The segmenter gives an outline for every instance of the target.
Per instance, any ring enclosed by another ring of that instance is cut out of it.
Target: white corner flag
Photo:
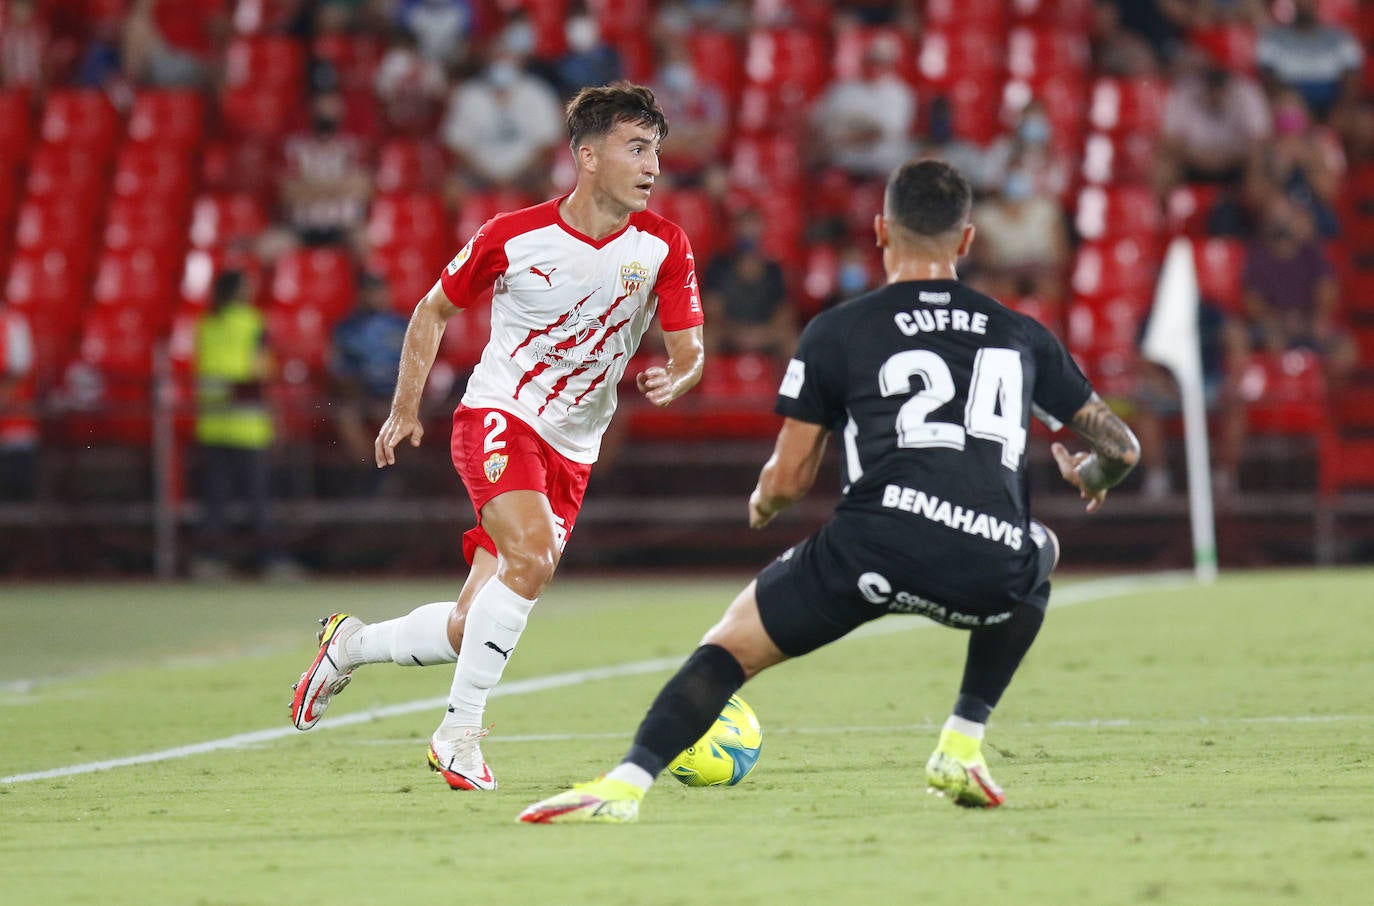
[[[1176,237],[1168,248],[1157,286],[1152,309],[1141,346],[1143,357],[1168,369],[1176,379],[1181,395],[1190,512],[1196,575],[1200,582],[1209,583],[1216,579],[1217,561],[1205,398],[1198,324],[1199,294],[1192,244],[1187,237]]]

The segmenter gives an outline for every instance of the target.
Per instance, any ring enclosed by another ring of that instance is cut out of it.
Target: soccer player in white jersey
[[[478,525],[464,536],[464,555],[472,567],[457,600],[422,605],[403,617],[370,625],[344,613],[324,619],[319,652],[295,687],[290,716],[296,728],[311,729],[359,665],[384,662],[417,666],[457,662],[446,714],[429,742],[428,763],[456,790],[492,790],[498,785],[480,751],[486,698],[499,679],[575,525],[590,470],[616,405],[618,383],[655,314],[663,331],[669,361],[636,374],[636,388],[653,404],[664,407],[696,385],[703,369],[702,313],[690,244],[680,227],[647,210],[667,123],[650,90],[623,82],[582,91],[568,104],[566,120],[579,177],[571,194],[491,219],[460,250],[414,311],[407,331],[392,408],[374,443],[377,467],[393,464],[397,446],[422,442],[418,406],[448,318],[493,287],[490,338],[453,418],[452,459],[476,510]]]

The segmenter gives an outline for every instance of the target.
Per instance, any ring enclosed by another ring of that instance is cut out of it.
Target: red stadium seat
[[[186,151],[155,145],[127,144],[119,154],[116,162],[112,189],[116,196],[156,200],[179,212],[185,208],[191,180],[191,157]]]
[[[1124,237],[1113,240],[1083,243],[1077,250],[1070,281],[1073,292],[1078,296],[1099,298],[1133,294],[1151,298],[1157,281],[1161,258],[1157,243],[1152,240],[1135,237]]]
[[[148,313],[136,308],[123,306],[96,306],[84,315],[79,351],[82,360],[97,369],[106,377],[137,378],[147,379],[151,377],[153,347],[161,327]]]
[[[703,29],[694,31],[687,37],[694,68],[699,78],[719,88],[725,97],[733,103],[737,100],[745,82],[744,67],[744,49],[739,38],[730,31]]]
[[[366,230],[368,246],[373,249],[390,249],[402,245],[418,248],[434,255],[442,255],[441,246],[446,245],[446,215],[442,201],[436,194],[412,193],[383,195],[374,199],[369,214]]]
[[[246,192],[264,201],[270,200],[276,191],[275,178],[280,169],[280,149],[270,141],[250,139],[245,141],[225,140],[208,143],[203,151],[201,167],[202,187],[210,191]]]
[[[224,83],[221,106],[226,127],[235,134],[262,137],[278,137],[295,127],[301,118],[305,60],[302,46],[293,39],[282,36],[257,36],[234,39],[226,50]]]
[[[44,143],[39,145],[30,158],[26,187],[29,197],[49,198],[60,197],[81,202],[95,207],[104,196],[108,174],[109,152],[103,148],[88,148]]]
[[[1245,402],[1250,431],[1261,434],[1304,435],[1319,434],[1330,428],[1326,402],[1326,384],[1320,361],[1313,352],[1306,350],[1291,350],[1281,353],[1260,353],[1253,355],[1244,365],[1238,385],[1240,395]]]
[[[1084,128],[1083,111],[1087,96],[1087,82],[1076,75],[1052,76],[1038,75],[1029,79],[1011,79],[1003,87],[1001,113],[1002,123],[1015,123],[1023,110],[1033,100],[1039,100],[1051,125],[1051,146],[1058,155],[1077,157],[1082,148]]]
[[[1165,202],[1165,229],[1172,233],[1182,233],[1195,237],[1206,236],[1208,231],[1208,219],[1213,206],[1220,197],[1221,191],[1218,186],[1203,184],[1183,184],[1172,188]]]
[[[749,34],[746,47],[745,74],[749,83],[790,98],[807,99],[814,98],[824,88],[830,77],[828,65],[829,49],[823,36],[809,30],[797,28],[779,28],[775,29],[756,29]]]
[[[1340,25],[1350,29],[1357,28],[1360,18],[1361,0],[1319,0],[1318,7],[1319,18],[1324,23]]]
[[[442,252],[436,253],[407,244],[375,248],[369,255],[367,266],[369,270],[382,274],[387,281],[395,310],[408,314],[437,281],[446,262]]]
[[[185,245],[186,231],[181,204],[169,205],[154,197],[115,197],[107,212],[103,243],[107,249],[126,250],[138,247],[146,247],[179,254]]]
[[[267,228],[268,220],[262,206],[256,197],[246,192],[228,192],[202,195],[196,199],[192,208],[189,235],[191,243],[198,248],[207,248],[229,244],[254,238]]]
[[[1001,36],[975,30],[931,30],[924,32],[918,60],[918,67],[923,79],[938,86],[948,86],[953,83],[967,81],[1000,82],[1005,62],[1005,47]]]
[[[1106,185],[1121,183],[1143,183],[1147,182],[1156,157],[1157,141],[1155,137],[1141,133],[1131,133],[1118,135],[1096,132],[1088,136],[1083,147],[1083,156],[1080,171],[1084,181],[1091,184]]]
[[[634,82],[644,83],[652,81],[656,74],[657,61],[652,40],[646,32],[621,35],[612,40],[611,44],[619,55],[623,77]]]
[[[1144,186],[1120,185],[1116,186],[1087,186],[1080,191],[1076,206],[1075,225],[1079,235],[1088,240],[1128,237],[1152,238],[1159,233],[1163,219],[1151,191]]]
[[[1257,68],[1256,54],[1259,37],[1253,27],[1237,23],[1229,23],[1193,30],[1189,36],[1189,43],[1201,49],[1227,69],[1244,73],[1254,73]]]
[[[1007,38],[1007,69],[1012,77],[1027,80],[1040,78],[1061,79],[1068,78],[1078,80],[1084,76],[1091,63],[1089,42],[1086,34],[1059,30],[1049,27],[1020,26],[1012,29]]]
[[[0,165],[12,164],[21,160],[26,156],[32,137],[30,98],[29,92],[14,90],[2,90],[0,94]]]
[[[44,107],[40,127],[41,138],[45,142],[58,145],[72,145],[89,148],[110,148],[120,129],[119,117],[105,92],[93,89],[56,89],[48,93]]]
[[[14,237],[16,249],[39,252],[47,248],[82,252],[92,240],[92,206],[77,199],[65,199],[59,196],[52,198],[31,198],[19,206]]]
[[[152,319],[167,324],[177,300],[174,290],[176,270],[181,259],[170,251],[141,247],[125,250],[104,249],[97,261],[92,295],[97,306],[103,306],[139,309]]]
[[[276,305],[269,306],[266,312],[268,342],[274,355],[284,368],[287,362],[301,362],[311,373],[320,373],[326,365],[335,320],[328,312],[307,304],[290,306]]]
[[[1007,307],[1019,313],[1033,318],[1048,328],[1058,336],[1063,335],[1062,311],[1058,301],[1038,296],[1019,296],[1003,300]]]
[[[662,194],[656,190],[652,206],[657,212],[683,229],[692,245],[697,260],[703,266],[718,251],[723,237],[719,233],[719,219],[709,196],[704,190],[692,188],[688,189],[675,189]]]
[[[1010,0],[1010,10],[1014,21],[1032,23],[1045,26],[1054,26],[1087,34],[1092,23],[1095,0]]]
[[[1200,296],[1225,311],[1237,314],[1242,313],[1242,277],[1246,253],[1244,242],[1234,239],[1213,238],[1194,240],[1194,257]]]
[[[250,287],[257,289],[263,285],[262,265],[256,257],[251,254],[219,247],[208,249],[194,248],[187,252],[182,267],[178,295],[184,308],[203,309],[209,303],[215,277],[225,270],[240,270],[248,276]]]
[[[991,141],[1005,130],[1000,114],[1001,100],[998,96],[999,84],[996,80],[981,78],[965,78],[943,84],[937,93],[945,95],[949,101],[955,134],[968,141],[983,145]]]
[[[442,146],[432,140],[416,138],[394,138],[383,144],[378,153],[378,162],[375,177],[377,191],[384,193],[427,191],[437,191],[441,187],[449,169],[448,159]]]
[[[299,10],[299,0],[235,0],[231,21],[235,32],[241,35],[256,35],[285,29]]]
[[[331,317],[342,316],[353,307],[356,294],[356,278],[355,267],[350,253],[342,247],[317,247],[293,250],[277,262],[270,286],[269,297],[273,305],[295,306],[308,305],[330,313]]]
[[[925,7],[925,21],[932,27],[954,29],[964,29],[995,33],[1001,33],[1006,27],[1006,0],[927,0]]]
[[[757,136],[742,136],[734,142],[731,151],[731,183],[738,187],[762,191],[774,188],[792,189],[801,185],[805,171],[800,142],[786,135],[774,134]]]
[[[919,80],[919,42],[910,32],[895,26],[844,27],[836,32],[832,68],[836,80],[851,80],[861,77],[865,55],[877,44],[886,43],[899,49],[899,70],[905,79],[914,84]]]
[[[305,70],[305,54],[301,45],[294,39],[280,35],[261,35],[257,36],[234,38],[226,49],[224,82],[228,88],[238,88],[253,85],[260,86],[302,84]]]
[[[205,131],[205,103],[203,93],[188,89],[147,89],[139,92],[130,114],[128,129],[129,140],[134,143],[155,145],[187,151],[199,146]]]
[[[1137,132],[1157,134],[1162,124],[1169,87],[1167,81],[1146,77],[1128,79],[1102,78],[1093,85],[1088,112],[1089,122],[1094,129],[1108,133]]]
[[[256,139],[277,139],[294,130],[302,123],[304,114],[300,89],[294,85],[279,86],[249,86],[240,88],[226,89],[221,101],[223,119],[228,131],[237,136]]]
[[[499,213],[517,210],[537,203],[538,199],[525,193],[511,189],[493,189],[471,193],[463,199],[455,223],[453,235],[456,241],[452,251],[456,252],[473,237],[483,224]]]
[[[601,33],[607,40],[616,42],[625,37],[647,33],[651,24],[654,3],[649,0],[589,0],[587,6],[597,20]]]

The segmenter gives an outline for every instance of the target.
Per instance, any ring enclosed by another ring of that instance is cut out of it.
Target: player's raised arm
[[[687,329],[663,332],[664,340],[669,357],[666,366],[655,366],[645,369],[636,376],[636,386],[654,406],[664,407],[684,394],[697,384],[701,377],[704,365],[703,327],[696,326]]]
[[[1069,427],[1092,446],[1092,452],[1071,453],[1060,443],[1053,443],[1051,450],[1064,479],[1079,490],[1082,498],[1088,501],[1086,512],[1097,512],[1105,500],[1107,490],[1121,482],[1141,458],[1139,442],[1128,426],[1094,393],[1073,417]]]
[[[787,417],[776,439],[774,451],[763,467],[756,486],[749,499],[749,519],[751,528],[761,528],[769,523],[777,513],[804,497],[814,483],[822,460],[829,432],[826,427]]]
[[[388,417],[379,430],[374,446],[377,467],[382,468],[395,462],[395,448],[408,438],[412,446],[419,446],[424,432],[419,417],[419,407],[426,381],[437,356],[438,348],[448,319],[457,310],[450,301],[440,282],[436,282],[414,309],[406,332],[400,361],[396,388]]]

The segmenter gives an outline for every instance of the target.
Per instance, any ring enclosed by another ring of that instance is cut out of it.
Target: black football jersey
[[[1043,325],[952,279],[894,283],[820,314],[806,327],[780,388],[776,409],[779,414],[832,429],[839,443],[844,495],[836,513],[866,513],[894,532],[893,543],[908,547],[912,531],[951,557],[965,551],[999,553],[1017,562],[1029,558],[1029,497],[1025,475],[1030,420],[1034,407],[1067,424],[1090,397],[1093,389],[1061,343]]]

